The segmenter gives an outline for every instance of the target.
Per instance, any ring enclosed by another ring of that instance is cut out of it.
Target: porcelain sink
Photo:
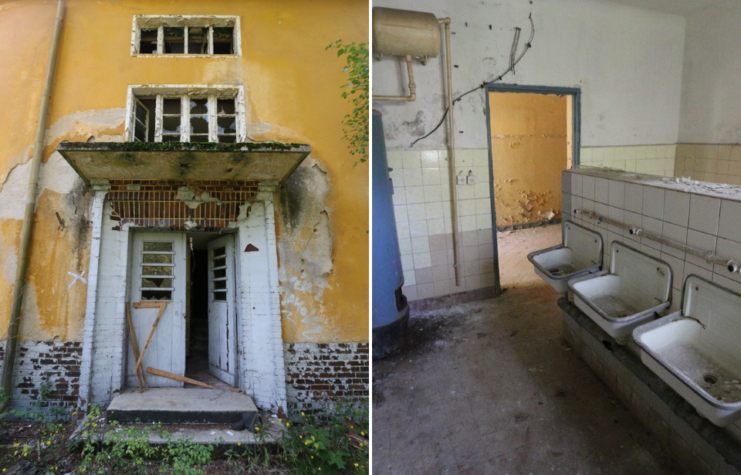
[[[566,221],[563,225],[563,244],[530,253],[527,257],[533,265],[537,275],[559,292],[563,293],[568,290],[567,283],[571,279],[591,273],[597,272],[600,268],[602,263],[602,236],[598,233],[585,228],[571,221]]]
[[[672,273],[670,265],[616,241],[612,243],[610,270],[569,281],[568,287],[574,294],[574,304],[620,344],[626,344],[633,329],[639,325],[655,318],[656,314],[669,308],[670,304]]]
[[[726,426],[741,417],[741,341],[737,338],[741,333],[741,296],[696,276],[689,276],[685,283],[682,310],[636,328],[632,336],[640,348],[642,362],[676,391],[701,414],[717,426]]]

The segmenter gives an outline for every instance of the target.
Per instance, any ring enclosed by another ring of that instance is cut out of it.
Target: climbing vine
[[[351,154],[359,158],[360,162],[366,162],[368,158],[369,134],[369,52],[367,43],[357,43],[352,42],[345,44],[340,39],[325,47],[325,50],[336,49],[338,57],[345,56],[347,64],[343,70],[348,74],[348,80],[339,88],[343,89],[341,96],[350,101],[353,106],[353,111],[345,116],[343,120],[343,140],[347,142]]]

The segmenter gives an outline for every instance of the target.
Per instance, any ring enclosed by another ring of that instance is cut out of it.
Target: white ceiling
[[[612,2],[627,5],[669,13],[684,15],[690,14],[693,10],[715,6],[741,6],[741,0],[607,0]]]

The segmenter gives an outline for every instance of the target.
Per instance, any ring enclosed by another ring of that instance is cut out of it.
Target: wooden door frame
[[[497,238],[495,197],[491,135],[490,101],[489,96],[490,92],[501,92],[555,95],[572,97],[572,168],[578,168],[580,161],[580,137],[581,115],[581,88],[542,86],[507,84],[487,84],[485,90],[486,108],[485,108],[488,155],[488,164],[491,214],[492,218],[492,227],[495,285],[495,296],[501,295],[498,247]]]

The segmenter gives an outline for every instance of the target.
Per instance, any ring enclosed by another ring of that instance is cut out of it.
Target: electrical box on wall
[[[465,172],[461,171],[457,176],[457,184],[460,185],[465,185],[467,182],[467,177],[462,174]]]
[[[466,183],[469,185],[474,185],[476,182],[476,177],[477,176],[473,175],[472,171],[469,171],[468,175],[466,178]]]

